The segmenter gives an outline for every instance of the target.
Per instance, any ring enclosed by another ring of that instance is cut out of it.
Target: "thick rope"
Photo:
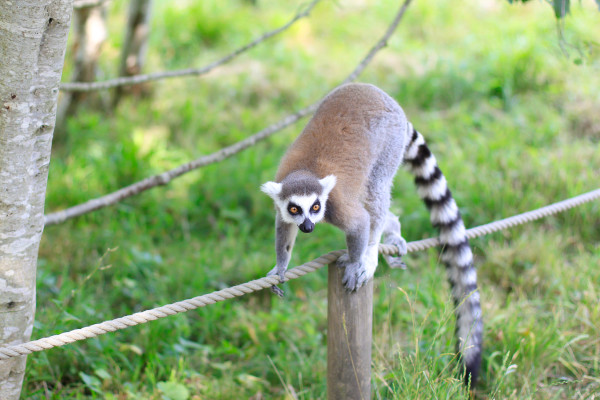
[[[0,348],[0,360],[3,360],[66,345],[78,341],[94,337],[176,314],[188,311],[264,289],[279,283],[279,277],[273,275],[232,287],[182,301],[82,328],[25,343]],[[600,198],[600,188],[596,190],[535,210],[467,230],[467,237],[473,238],[525,223],[575,207],[587,202]],[[285,275],[287,279],[295,279],[321,268],[336,261],[346,250],[338,250],[330,252],[304,264],[287,271]],[[408,252],[414,252],[423,250],[439,245],[437,237],[407,243]],[[396,246],[380,244],[379,249],[380,253],[390,255],[397,254],[398,250]]]

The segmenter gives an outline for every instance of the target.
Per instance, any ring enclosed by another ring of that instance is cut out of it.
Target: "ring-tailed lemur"
[[[306,233],[314,231],[314,224],[323,219],[345,231],[348,252],[337,260],[338,265],[345,268],[343,281],[348,290],[356,290],[373,276],[378,262],[378,244],[383,233],[384,243],[398,246],[401,255],[406,254],[406,243],[401,236],[399,218],[389,211],[392,182],[399,165],[403,162],[414,175],[418,193],[430,211],[431,222],[439,228],[442,247],[441,259],[445,263],[456,309],[458,346],[467,373],[465,379],[474,382],[478,374],[481,360],[482,328],[481,312],[473,258],[460,213],[435,158],[425,143],[423,136],[413,128],[399,105],[389,96],[377,87],[366,84],[347,84],[334,90],[324,99],[313,117],[282,159],[274,182],[266,182],[260,189],[272,198],[276,206],[276,266],[268,275],[277,274],[283,283],[298,229]],[[399,257],[386,257],[391,266],[404,265]]]

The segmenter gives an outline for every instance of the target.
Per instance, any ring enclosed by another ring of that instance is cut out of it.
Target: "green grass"
[[[590,2],[575,3],[564,27],[566,44],[559,41],[551,7],[541,3],[511,6],[501,0],[480,2],[414,2],[394,37],[359,79],[377,84],[396,98],[431,144],[469,227],[532,209],[597,188],[600,174],[600,71],[598,13]],[[113,206],[45,229],[39,255],[38,300],[34,338],[43,337],[202,294],[263,276],[274,265],[272,204],[258,186],[273,177],[280,157],[305,121],[224,162],[185,175],[166,187],[154,189]],[[151,84],[152,94],[142,99],[128,98],[111,114],[83,107],[55,137],[47,194],[47,212],[74,205],[240,140],[321,97],[346,76],[385,29],[399,3],[349,1],[320,3],[308,19],[205,77],[168,80]],[[321,271],[287,284],[284,301],[265,291],[29,357],[22,398],[191,399],[309,399],[326,398],[326,273]],[[479,399],[567,399],[600,397],[600,203],[595,202],[550,218],[472,241],[479,272],[485,330],[482,378],[473,393]],[[407,256],[408,271],[390,270],[382,262],[375,279],[373,377],[374,399],[467,399],[455,363],[453,309],[435,249]],[[204,65],[291,18],[300,1],[270,3],[229,0],[216,2],[156,2],[146,71]],[[402,170],[396,179],[392,209],[400,215],[407,241],[435,235],[424,206],[418,201],[410,176]],[[300,237],[291,263],[298,264],[345,245],[342,233],[323,224],[311,235]],[[104,76],[112,76],[117,66],[126,1],[113,1],[110,6],[110,35],[100,64]]]

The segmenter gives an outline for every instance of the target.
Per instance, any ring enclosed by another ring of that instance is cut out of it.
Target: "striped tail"
[[[477,287],[477,274],[473,262],[473,257],[461,215],[449,189],[445,178],[438,166],[435,158],[427,146],[422,135],[409,124],[409,131],[413,133],[406,148],[404,158],[405,164],[414,176],[418,193],[430,212],[430,219],[432,223],[440,232],[439,239],[442,245],[441,259],[445,264],[455,306],[457,320],[456,324],[457,346],[466,370],[465,383],[473,385],[477,378],[480,369],[481,359],[483,326],[481,313],[479,293]]]

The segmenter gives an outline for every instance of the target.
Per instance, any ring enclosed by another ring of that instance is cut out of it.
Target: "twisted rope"
[[[192,310],[270,287],[279,283],[279,277],[273,275],[190,299],[182,301],[82,328],[25,343],[0,348],[0,361],[61,346],[141,324],[161,318]],[[600,198],[600,188],[590,192],[548,206],[467,230],[467,237],[473,238],[525,223],[575,207],[587,202]],[[346,250],[336,250],[323,255],[311,261],[287,271],[285,276],[289,280],[303,276],[336,261]],[[408,252],[414,252],[423,250],[439,245],[437,237],[407,243]],[[379,244],[379,253],[390,255],[398,254],[397,246]]]

